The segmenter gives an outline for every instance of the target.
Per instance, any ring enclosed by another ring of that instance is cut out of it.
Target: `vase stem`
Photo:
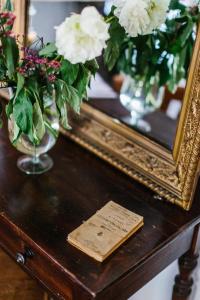
[[[34,153],[33,160],[33,164],[38,164],[39,162],[39,155],[37,153],[37,149],[35,143],[34,145]]]

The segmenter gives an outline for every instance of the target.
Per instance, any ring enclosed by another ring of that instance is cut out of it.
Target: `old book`
[[[98,261],[102,262],[115,250],[133,234],[144,224],[142,216],[138,215],[119,205],[112,201],[109,201],[103,208],[96,212],[96,214],[86,221],[83,224],[68,235],[68,242],[83,252],[92,257]]]

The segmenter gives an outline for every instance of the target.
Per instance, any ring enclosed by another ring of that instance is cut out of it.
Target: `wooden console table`
[[[154,193],[119,172],[66,138],[61,137],[51,153],[55,164],[51,171],[41,176],[26,176],[17,169],[16,162],[20,154],[9,144],[6,131],[1,129],[0,134],[0,245],[9,255],[21,265],[23,269],[42,284],[55,299],[78,300],[125,300],[139,289],[176,259],[179,258],[180,268],[180,273],[176,278],[173,296],[173,300],[187,300],[192,284],[191,273],[197,263],[198,234],[200,219],[200,201],[199,191],[197,191],[193,207],[190,212],[185,212],[170,204],[156,200]],[[135,212],[144,216],[145,226],[130,239],[103,263],[99,263],[69,245],[66,241],[67,235],[109,201],[112,200]]]

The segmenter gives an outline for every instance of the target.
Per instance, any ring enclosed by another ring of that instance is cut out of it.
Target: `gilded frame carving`
[[[182,109],[174,146],[173,153],[152,141],[101,112],[84,103],[82,107],[81,117],[77,118],[73,118],[71,124],[74,130],[68,131],[61,129],[62,133],[71,139],[87,149],[136,180],[150,188],[162,197],[188,211],[192,204],[193,197],[199,175],[200,147],[200,30],[199,30],[192,60]],[[22,0],[16,0],[16,7],[21,24],[18,24],[18,32],[25,32],[26,15],[25,13],[28,1]]]
[[[178,127],[173,151],[172,153],[166,149],[138,133],[123,125],[88,105],[84,103],[80,119],[72,120],[73,130],[68,132],[62,129],[63,134],[69,137],[76,142],[83,146],[125,173],[153,190],[162,197],[186,210],[190,210],[199,174],[200,148],[200,30],[199,30],[191,64],[184,100]]]

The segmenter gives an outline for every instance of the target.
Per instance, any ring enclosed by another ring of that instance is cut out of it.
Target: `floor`
[[[37,283],[27,276],[9,257],[0,250],[0,300],[45,300],[44,292],[37,284]]]

